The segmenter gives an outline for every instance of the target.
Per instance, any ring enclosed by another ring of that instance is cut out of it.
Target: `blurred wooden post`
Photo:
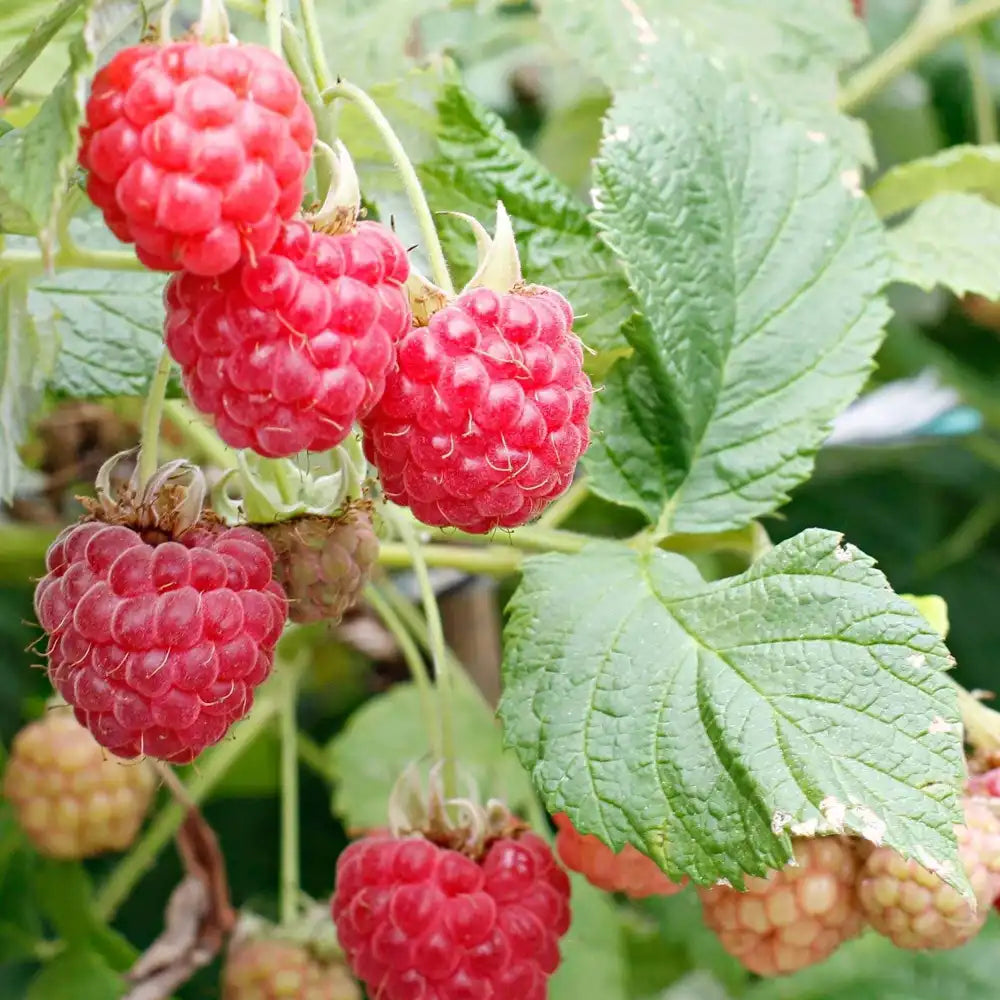
[[[440,605],[445,635],[448,643],[491,705],[495,706],[499,699],[501,650],[500,633],[502,621],[497,603],[495,582],[486,578],[478,577],[466,584],[441,596]]]

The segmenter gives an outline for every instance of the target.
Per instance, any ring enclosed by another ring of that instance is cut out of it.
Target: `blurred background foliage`
[[[957,676],[967,688],[997,688],[996,650],[1000,647],[1000,530],[1000,308],[906,288],[891,291],[895,315],[871,387],[933,370],[982,416],[978,429],[906,435],[877,445],[828,447],[820,457],[816,475],[766,527],[775,541],[813,525],[835,528],[879,562],[898,592],[941,594],[949,603]],[[586,202],[608,93],[595,74],[563,54],[530,3],[448,3],[443,0],[320,0],[318,5],[333,70],[366,87],[394,80],[418,64],[448,55],[473,94],[494,111],[545,166]],[[32,578],[41,573],[43,548],[102,459],[133,437],[136,403],[59,404],[54,399],[28,450],[35,486],[0,516],[0,732],[4,746],[26,719],[39,715],[50,692],[33,643]],[[347,837],[330,810],[333,763],[325,749],[360,703],[405,676],[391,645],[364,616],[324,639],[302,698],[301,723],[307,742],[302,770],[304,889],[321,899],[330,891],[336,857]],[[995,139],[1000,82],[1000,21],[979,33],[978,75],[990,101],[986,119],[972,83],[967,45],[954,41],[899,78],[860,111],[873,139],[880,170],[954,144]],[[278,879],[277,740],[269,730],[225,777],[204,808],[225,849],[234,901],[274,915]],[[636,910],[628,930],[632,996],[647,997],[690,968],[710,965],[728,988],[742,992],[746,978],[698,928],[691,894]],[[37,881],[45,876],[0,805],[0,997],[22,997],[36,968],[38,933],[51,918]],[[181,875],[176,855],[168,848],[118,913],[117,924],[140,950],[160,932],[165,901]],[[892,977],[953,976],[940,997],[991,996],[1000,962],[956,957],[925,969],[917,964],[896,965],[863,996],[910,996]],[[858,964],[875,970],[885,965],[886,943],[868,939],[836,958],[845,973],[843,991],[825,965],[815,970],[815,988],[797,976],[798,987],[765,984],[751,992],[761,999],[860,996],[854,985]],[[58,39],[22,80],[3,113],[14,126],[27,120],[66,62],[66,48]],[[918,0],[868,0],[867,23],[875,52],[892,43],[918,11]],[[0,57],[23,38],[50,4],[45,0],[1,0]],[[566,527],[620,533],[629,513],[591,499]],[[457,614],[451,642],[475,649],[477,639],[461,630],[494,627],[506,589],[487,590],[495,614]],[[246,39],[262,38],[258,2],[232,2],[235,30]],[[217,966],[200,973],[180,994],[186,1000],[217,997]],[[112,858],[87,865],[95,881],[112,868]],[[422,125],[411,108],[402,115],[419,143]],[[997,946],[990,933],[977,944],[976,957]],[[696,986],[666,996],[713,996]],[[419,78],[403,93],[418,104]],[[960,964],[968,986],[955,987],[954,972]]]

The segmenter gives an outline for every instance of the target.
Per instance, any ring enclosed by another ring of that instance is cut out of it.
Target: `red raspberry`
[[[528,832],[517,836],[491,840],[477,859],[417,836],[399,838],[380,833],[351,844],[339,857],[332,908],[339,940],[356,975],[367,985],[370,996],[389,1000],[546,1000],[548,979],[561,961],[557,943],[570,925],[569,880],[542,839]]]
[[[86,110],[79,161],[89,171],[88,193],[116,237],[136,244],[138,257],[149,267],[159,270],[185,269],[201,275],[217,275],[235,266],[245,252],[249,257],[266,252],[277,237],[281,222],[299,211],[316,128],[294,75],[279,57],[261,46],[180,42],[163,45],[138,45],[120,51],[96,74]]]
[[[126,764],[105,752],[65,706],[49,710],[43,717],[27,725],[15,736],[4,775],[3,792],[34,847],[42,854],[63,859],[82,859],[108,851],[123,851],[132,844],[147,812],[155,790],[155,773],[147,761]]]
[[[844,942],[858,934],[865,923],[854,891],[859,858],[851,840],[833,836],[794,840],[795,863],[764,878],[747,877],[745,893],[728,886],[699,889],[706,923],[718,936],[724,948],[752,972],[764,976],[787,974],[825,960]]]
[[[279,584],[272,581],[273,551],[262,535],[247,528],[209,530],[195,526],[172,541],[123,525],[91,520],[64,529],[47,551],[47,572],[34,594],[36,613],[48,636],[49,678],[98,742],[120,757],[149,756],[177,763],[191,762],[202,749],[219,741],[232,723],[244,717],[252,706],[253,690],[271,670],[274,648],[286,618],[286,600]]]
[[[384,395],[364,422],[366,455],[377,467],[385,494],[429,525],[457,527],[469,532],[484,533],[498,527],[516,527],[532,519],[569,486],[576,464],[589,442],[588,425],[592,388],[582,368],[582,345],[572,331],[573,311],[563,296],[548,288],[531,287],[503,295],[485,288],[470,289],[432,316],[427,327],[414,327],[400,343],[398,367],[390,374]]]
[[[864,18],[865,14],[865,4],[864,0],[852,0],[855,14],[859,18]]]
[[[673,895],[683,890],[686,881],[676,884],[648,857],[629,845],[617,854],[594,836],[579,834],[565,813],[552,816],[558,828],[556,847],[561,861],[570,869],[583,874],[591,884],[607,892],[619,892],[636,899],[657,895]]]
[[[395,345],[410,325],[410,310],[403,285],[409,272],[405,248],[390,230],[374,222],[362,222],[339,236],[314,231],[302,221],[287,223],[270,252],[210,280],[183,272],[171,279],[166,290],[166,343],[183,370],[186,388],[196,408],[213,416],[220,436],[234,448],[250,448],[267,457],[289,456],[304,450],[325,451],[343,442],[356,418],[367,413],[384,391],[385,379],[394,359]]]

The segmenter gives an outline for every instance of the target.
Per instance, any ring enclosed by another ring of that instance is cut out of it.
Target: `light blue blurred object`
[[[956,390],[943,384],[935,371],[926,370],[913,378],[894,381],[878,388],[860,398],[835,420],[833,430],[826,442],[827,447],[850,446],[873,446],[903,443],[914,440],[962,436],[974,433],[983,427],[983,417],[976,409],[965,404]]]

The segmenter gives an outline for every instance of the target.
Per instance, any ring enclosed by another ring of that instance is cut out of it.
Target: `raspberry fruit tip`
[[[958,947],[979,933],[1000,891],[1000,823],[985,799],[967,798],[964,803],[965,823],[956,827],[960,858],[975,895],[975,906],[936,874],[912,859],[908,860],[886,846],[873,851],[863,866],[858,885],[858,894],[865,916],[874,929],[901,948],[942,950]]]
[[[431,805],[415,830],[395,822],[391,832],[371,834],[351,844],[339,857],[332,909],[340,941],[356,974],[379,1000],[406,1000],[463,997],[491,1000],[546,1000],[548,979],[560,963],[558,940],[570,926],[569,880],[542,839],[529,832],[496,801],[484,808],[462,799],[463,823],[451,825],[440,803]]]
[[[832,836],[793,840],[795,863],[764,878],[747,877],[745,893],[725,885],[699,889],[706,924],[715,932],[724,948],[751,971],[762,976],[775,976],[794,972],[827,959],[842,943],[859,934],[865,922],[854,891],[859,859],[853,843],[846,838]]]
[[[147,761],[126,763],[107,753],[86,729],[77,722],[68,706],[51,707],[42,718],[28,724],[15,735],[3,779],[3,792],[32,845],[45,856],[74,861],[110,851],[124,851],[131,845],[146,815],[155,790],[155,773]]]
[[[245,260],[227,273],[211,279],[184,272],[171,279],[165,292],[166,313],[165,342],[183,372],[185,386],[194,406],[212,417],[219,435],[233,448],[249,448],[268,458],[288,457],[302,451],[326,451],[345,441],[355,420],[367,415],[383,393],[398,345],[412,321],[405,285],[410,271],[406,251],[392,231],[378,222],[357,221],[358,204],[316,216],[316,224],[335,226],[317,231],[302,219],[284,224],[269,252]],[[344,152],[341,172],[354,173]]]
[[[134,242],[140,261],[155,270],[183,270],[211,277],[230,270],[244,257],[252,259],[268,251],[279,235],[281,224],[300,210],[304,179],[310,165],[316,126],[294,75],[280,57],[261,46],[184,41],[165,44],[142,44],[121,50],[95,76],[82,127],[79,163],[88,172],[87,191],[111,231],[124,242]]]
[[[630,845],[617,854],[594,836],[579,834],[565,814],[560,813],[553,816],[558,829],[555,846],[560,859],[566,867],[584,875],[591,884],[607,892],[620,892],[635,899],[658,895],[673,895],[683,890],[687,882],[675,883],[649,858]]]
[[[424,291],[417,296],[418,316],[427,322],[413,327],[400,342],[397,364],[387,379],[385,394],[363,421],[366,455],[377,468],[386,497],[411,509],[423,523],[479,533],[519,526],[535,518],[570,485],[578,461],[588,445],[592,385],[583,370],[583,347],[572,329],[574,311],[564,297],[551,288],[522,284],[511,225],[501,204],[498,210],[497,240],[491,242],[475,278],[454,301],[437,308],[444,299]]]
[[[201,511],[206,489],[201,471],[185,462],[168,463],[139,491],[135,478],[113,497],[110,476],[126,455],[116,455],[102,468],[97,481],[98,501],[89,502],[89,516],[63,530],[47,551],[47,573],[35,591],[35,611],[47,636],[48,670],[52,683],[99,743],[121,758],[148,756],[176,763],[189,763],[206,747],[219,741],[230,727],[250,711],[254,690],[271,671],[275,646],[287,617],[287,601],[280,585],[272,580],[274,552],[260,533],[245,527],[228,529]]]

